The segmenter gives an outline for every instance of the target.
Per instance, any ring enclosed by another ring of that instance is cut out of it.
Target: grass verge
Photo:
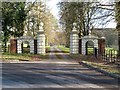
[[[47,54],[43,55],[37,54],[30,54],[26,53],[18,54],[7,53],[3,53],[1,57],[0,55],[0,57],[2,60],[3,61],[17,61],[15,60],[20,61],[35,61],[38,60],[36,61],[40,60],[47,59],[49,58],[49,55]]]
[[[50,46],[46,46],[45,49],[46,47],[46,53],[49,52],[50,52]]]
[[[70,49],[64,46],[58,46],[58,47],[61,51],[65,53],[69,53],[70,51]]]
[[[106,65],[102,63],[98,63],[92,62],[84,61],[84,63],[88,64],[96,68],[98,68],[112,74],[120,76],[120,72],[119,68],[120,68],[117,64],[111,63],[113,64],[108,64]]]

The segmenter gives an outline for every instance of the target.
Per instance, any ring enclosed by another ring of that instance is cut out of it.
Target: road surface
[[[104,75],[104,74],[101,73],[83,66],[81,65],[77,62],[71,59],[64,54],[66,53],[61,53],[61,52],[60,50],[55,47],[52,47],[51,50],[53,52],[49,53],[49,59],[35,62],[31,62],[9,63],[3,63],[2,66],[2,88],[61,88],[73,88],[72,90],[76,88],[83,88],[80,90],[87,90],[85,89],[94,90],[92,89],[98,90],[96,89],[105,90],[111,90],[111,89],[115,90],[119,90],[118,85],[118,80]],[[56,54],[60,54],[63,59],[59,59],[56,55]],[[54,50],[56,50],[60,52],[60,53],[55,53],[54,54]],[[4,90],[6,89],[2,89]]]

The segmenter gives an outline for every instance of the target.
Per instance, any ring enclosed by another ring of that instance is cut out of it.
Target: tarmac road
[[[120,89],[118,86],[118,80],[104,75],[104,74],[101,73],[83,66],[81,65],[77,62],[73,60],[70,60],[69,57],[66,57],[65,54],[61,53],[62,52],[56,54],[59,54],[64,58],[62,59],[58,59],[57,57],[55,52],[54,54],[54,50],[56,50],[61,51],[55,47],[52,47],[51,50],[52,51],[49,55],[50,58],[47,60],[40,61],[36,62],[32,62],[8,63],[3,63],[2,66],[2,90],[7,90],[6,88],[11,89],[9,88],[13,88],[11,90],[14,88],[21,88],[21,89],[22,90],[22,88],[29,88],[29,89],[30,90],[30,88],[39,88],[39,89],[40,90],[40,88],[48,88],[48,89],[55,88],[67,88],[72,88],[72,90],[76,88],[76,89],[81,88],[78,90],[87,90],[85,89],[94,90],[92,89],[98,90],[96,89],[105,90],[120,90]]]

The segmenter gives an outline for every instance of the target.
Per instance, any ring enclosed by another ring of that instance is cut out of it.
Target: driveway
[[[71,59],[64,53],[60,52],[62,51],[56,48],[57,47],[52,47],[51,50],[53,52],[49,53],[49,59],[47,60],[38,61],[34,62],[30,62],[4,63],[2,65],[2,88],[39,88],[61,88],[72,88],[72,90],[76,88],[82,88],[81,90],[89,89],[90,90],[96,89],[107,90],[112,90],[110,89],[116,90],[120,89],[119,87],[118,89],[118,80],[107,76],[103,74],[92,69],[90,69],[81,65],[77,62]],[[57,54],[61,55],[62,59],[59,59],[56,54]],[[56,50],[59,52],[55,53],[54,54],[54,50]],[[6,89],[2,89],[4,90]]]

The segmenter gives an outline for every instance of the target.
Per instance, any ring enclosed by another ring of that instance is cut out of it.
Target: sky
[[[57,5],[57,3],[60,1],[58,0],[50,0],[45,3],[49,6],[49,7],[51,11],[52,14],[58,19],[59,19],[59,11]]]
[[[47,7],[48,5],[50,9],[52,14],[59,20],[59,11],[57,5],[57,3],[61,0],[46,0]],[[108,28],[115,28],[116,27],[116,23],[115,22],[111,22],[105,27]],[[102,27],[98,27],[96,28],[100,28]]]

